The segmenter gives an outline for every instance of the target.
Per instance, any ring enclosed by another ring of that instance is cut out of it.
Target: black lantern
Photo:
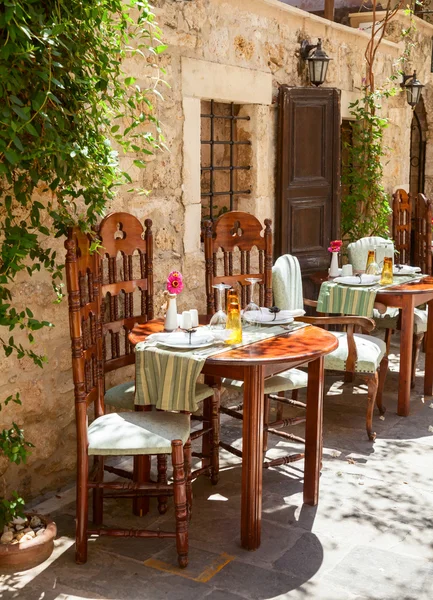
[[[317,45],[310,44],[307,40],[302,41],[300,55],[304,60],[308,61],[308,66],[310,81],[316,86],[323,84],[325,80],[329,61],[332,60],[327,55],[322,48],[322,42],[319,37]]]
[[[407,94],[407,100],[410,106],[414,108],[419,101],[421,96],[421,92],[424,85],[418,80],[416,74],[415,70],[412,75],[407,75],[403,74],[403,80],[400,86],[405,89]]]

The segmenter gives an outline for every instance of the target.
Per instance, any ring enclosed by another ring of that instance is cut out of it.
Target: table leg
[[[410,411],[411,375],[413,344],[414,320],[414,295],[403,295],[402,301],[401,322],[400,362],[399,388],[398,397],[398,403],[397,414],[401,416],[408,416]]]
[[[428,301],[428,323],[426,337],[425,373],[424,384],[424,395],[433,395],[433,300]]]
[[[263,425],[264,397],[264,379],[262,367],[254,365],[245,368],[244,373],[243,436],[242,481],[241,526],[241,546],[249,550],[255,550],[260,546],[261,530],[262,495]]]
[[[308,376],[305,441],[304,489],[303,494],[304,503],[314,506],[317,505],[319,496],[319,483],[321,464],[323,439],[323,405],[324,371],[324,360],[322,356],[310,362],[308,366]]]

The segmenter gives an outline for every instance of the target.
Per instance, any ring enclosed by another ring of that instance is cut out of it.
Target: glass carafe
[[[367,261],[365,270],[366,274],[372,275],[376,275],[380,273],[380,269],[376,259],[376,248],[375,248],[368,251]]]
[[[380,284],[384,285],[388,285],[393,283],[393,262],[392,257],[384,257],[383,267],[380,282]]]
[[[238,298],[236,292],[229,291],[229,294],[227,310],[227,320],[226,329],[230,332],[228,337],[224,343],[231,345],[238,344],[242,342],[242,330],[240,306]]]

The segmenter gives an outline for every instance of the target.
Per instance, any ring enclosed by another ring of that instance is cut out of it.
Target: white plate
[[[168,341],[157,341],[158,345],[170,348],[183,349],[192,349],[203,348],[211,346],[217,342],[215,341],[198,343],[193,341],[191,343],[176,343]]]
[[[406,265],[402,265],[402,266],[399,270],[394,264],[393,273],[395,275],[410,275],[418,273],[422,272],[420,267],[415,267]]]
[[[380,279],[380,275],[368,275],[364,274],[361,279],[356,276],[347,276],[334,278],[333,282],[344,285],[353,286],[357,287],[358,286],[371,286],[377,283]]]
[[[280,319],[276,318],[275,320],[265,321],[261,321],[251,320],[246,318],[247,321],[252,324],[269,325],[278,325],[289,324],[293,322],[294,321],[294,317],[287,317],[283,319]]]

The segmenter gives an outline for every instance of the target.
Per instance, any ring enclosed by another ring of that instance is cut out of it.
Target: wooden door
[[[284,85],[280,87],[279,100],[278,141],[277,193],[275,227],[275,257],[288,253],[297,256],[300,262],[303,275],[313,272],[328,269],[330,261],[330,255],[327,249],[330,241],[339,238],[340,206],[340,103],[339,90],[314,88],[292,88]]]

